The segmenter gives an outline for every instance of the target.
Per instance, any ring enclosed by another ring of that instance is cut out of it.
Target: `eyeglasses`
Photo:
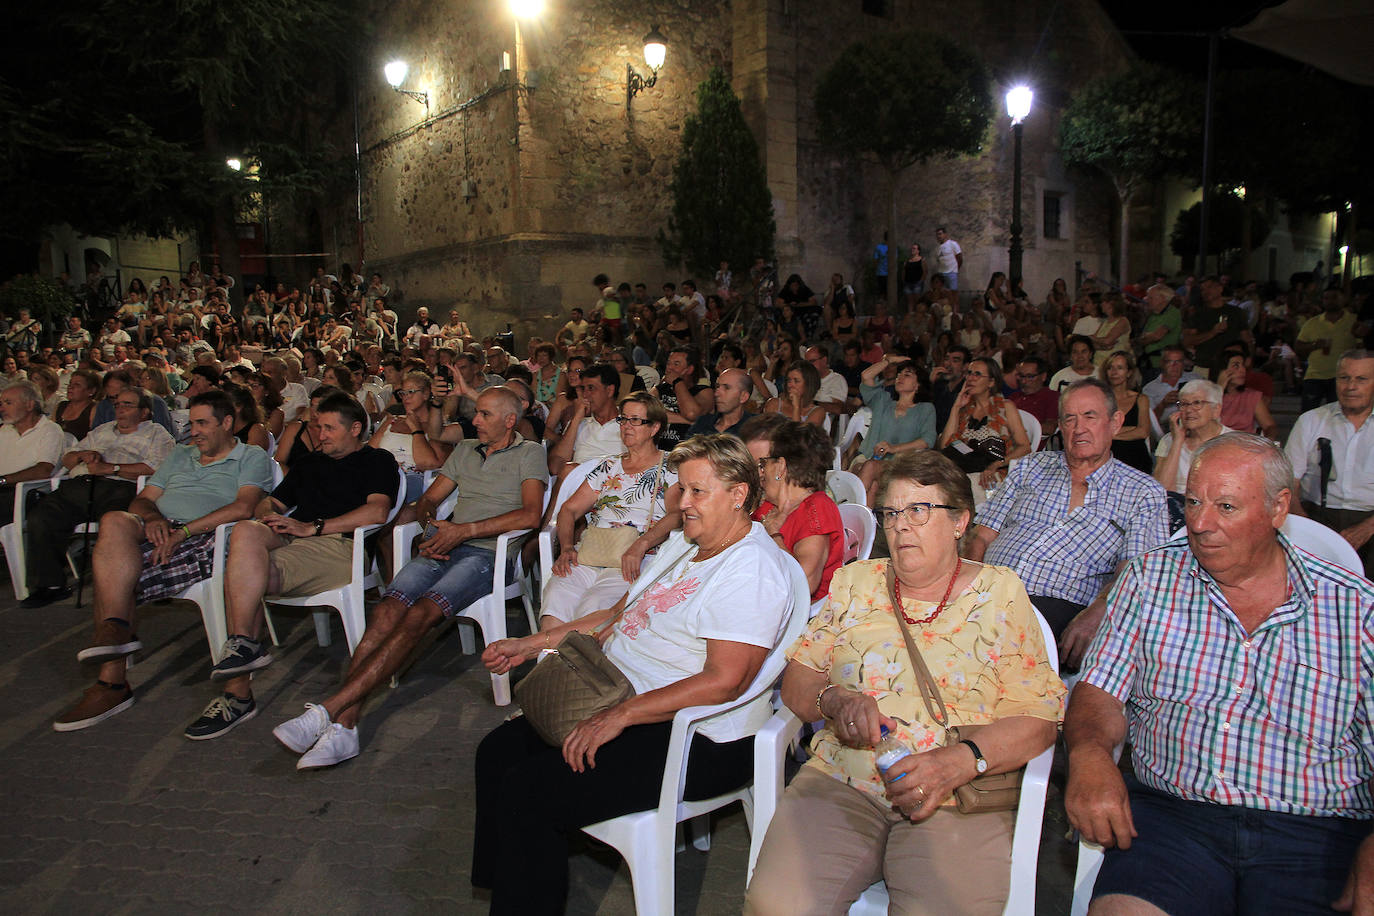
[[[412,395],[424,392],[424,389],[416,388],[410,388],[406,389],[400,389],[397,393],[400,395]]]
[[[135,409],[139,407],[140,403],[137,401],[132,402],[126,401],[116,400],[114,404],[115,408],[122,408]]]
[[[932,509],[958,510],[958,507],[942,504],[934,504],[926,502],[917,502],[900,509],[892,509],[877,507],[872,510],[873,514],[881,527],[894,527],[898,518],[904,518],[910,526],[917,527],[924,526],[930,519]]]
[[[616,417],[616,423],[623,425],[628,425],[635,427],[646,425],[651,421],[646,418],[638,417],[633,417],[622,415]]]
[[[1181,409],[1194,409],[1209,406],[1212,402],[1205,400],[1194,400],[1184,401],[1180,400],[1178,404]]]
[[[762,472],[769,461],[777,460],[776,456],[768,456],[757,459],[757,463],[758,469]]]

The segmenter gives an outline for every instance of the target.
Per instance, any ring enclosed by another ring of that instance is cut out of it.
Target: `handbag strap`
[[[650,510],[645,530],[646,534],[651,529],[655,521],[655,514],[660,497],[665,500],[665,513],[666,511],[666,492],[664,487],[663,470],[666,457],[666,453],[660,450],[660,457],[655,470],[654,485],[650,501]]]
[[[903,610],[897,599],[894,588],[895,576],[895,567],[890,561],[886,573],[887,591],[911,661],[926,709],[936,723],[949,732],[947,708],[939,691],[938,685],[915,644],[903,615]]]

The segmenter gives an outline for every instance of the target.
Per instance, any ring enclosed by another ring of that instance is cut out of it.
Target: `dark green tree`
[[[673,202],[667,233],[660,231],[659,239],[667,262],[684,264],[690,272],[712,276],[721,260],[728,260],[736,271],[743,270],[758,256],[772,257],[776,229],[764,164],[755,138],[744,120],[740,103],[722,69],[716,67],[697,88],[697,111],[685,119],[681,149],[670,186]]]
[[[47,4],[20,4],[0,42],[7,63],[0,86],[0,238],[33,251],[46,228],[62,221],[90,234],[137,232],[154,236],[210,229],[229,274],[238,272],[233,216],[247,198],[260,193],[327,193],[345,184],[352,164],[342,145],[327,142],[352,117],[346,87],[349,63],[364,32],[356,0],[244,0],[230,5],[207,0],[150,0],[132,5],[105,0],[55,0]],[[225,168],[230,155],[256,166],[256,181]]]
[[[814,98],[821,142],[874,158],[888,176],[890,192],[887,232],[889,241],[888,302],[896,302],[897,260],[897,205],[900,183],[908,168],[933,158],[977,154],[993,114],[989,72],[979,56],[940,34],[918,30],[879,33],[847,47],[819,78]]]
[[[1120,209],[1120,240],[1118,276],[1124,284],[1130,277],[1128,259],[1131,203],[1143,186],[1167,177],[1191,174],[1200,162],[1202,98],[1198,87],[1178,74],[1154,64],[1137,63],[1121,73],[1094,79],[1074,94],[1062,117],[1060,137],[1061,153],[1067,164],[1089,167],[1106,175],[1114,185]]]
[[[1270,232],[1269,221],[1263,209],[1232,193],[1218,193],[1213,195],[1209,221],[1207,253],[1210,257],[1220,255],[1227,264],[1234,262],[1263,244]],[[1201,202],[1179,212],[1170,235],[1170,249],[1187,263],[1195,258],[1200,249]],[[1205,265],[1196,269],[1205,273]]]

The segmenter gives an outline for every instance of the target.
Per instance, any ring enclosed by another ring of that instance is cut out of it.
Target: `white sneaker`
[[[303,754],[313,746],[331,723],[328,713],[322,705],[306,704],[304,713],[277,726],[273,731],[273,735],[285,746],[296,753]]]
[[[357,728],[345,728],[336,723],[330,723],[314,745],[297,763],[298,770],[328,767],[352,758],[358,755],[360,750]]]

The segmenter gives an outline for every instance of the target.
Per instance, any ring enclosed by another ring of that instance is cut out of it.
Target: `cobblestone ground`
[[[489,681],[473,657],[461,655],[455,634],[435,645],[395,689],[380,691],[362,721],[363,754],[329,771],[298,773],[294,757],[272,739],[271,728],[335,686],[348,656],[337,621],[333,646],[320,648],[309,617],[275,614],[284,645],[253,683],[261,714],[221,739],[192,743],[180,734],[214,695],[202,626],[194,605],[174,602],[143,608],[137,628],[146,648],[129,674],[138,698],[132,709],[91,729],[59,735],[49,725],[95,677],[74,659],[90,638],[89,611],[64,603],[34,612],[18,608],[6,581],[0,617],[6,652],[0,667],[0,751],[4,757],[5,829],[0,837],[0,911],[11,913],[167,913],[253,910],[275,913],[486,912],[487,901],[469,888],[473,756],[477,742],[507,714],[490,702]],[[750,836],[737,806],[716,817],[709,854],[690,848],[677,856],[678,912],[710,914],[739,912]],[[633,914],[629,873],[614,852],[586,840],[572,858],[571,914]],[[1040,912],[1067,913],[1073,854],[1053,788],[1042,857]]]

